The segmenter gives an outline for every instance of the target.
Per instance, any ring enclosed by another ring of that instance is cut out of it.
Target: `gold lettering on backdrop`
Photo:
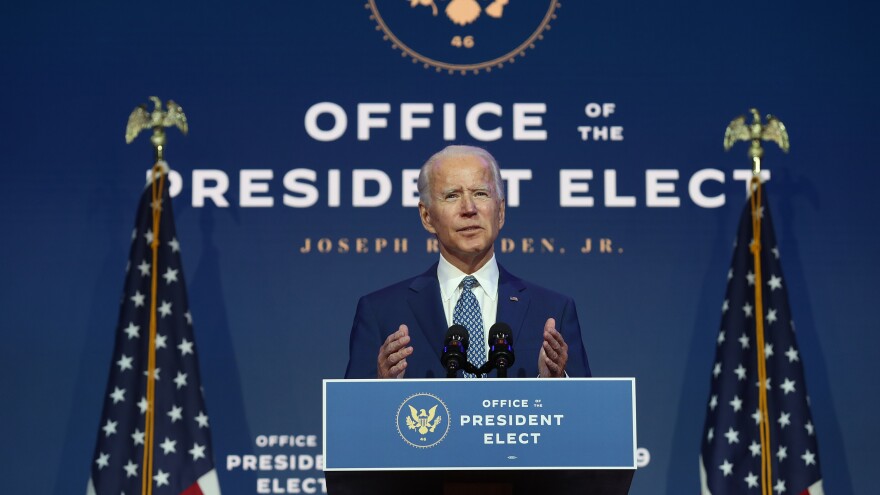
[[[586,238],[585,241],[584,245],[580,248],[580,252],[584,254],[587,254],[591,252],[592,248],[592,242],[591,238]]]
[[[368,238],[356,238],[356,253],[361,254],[369,252],[368,243]]]
[[[499,239],[499,248],[502,253],[508,253],[517,252],[517,245],[519,244],[519,252],[526,254],[530,254],[536,252],[535,243],[535,238],[531,237],[520,238],[518,242],[511,238],[504,237]],[[540,246],[540,253],[552,253],[557,252],[564,254],[564,248],[557,248],[555,238],[541,237],[537,241]]]
[[[427,253],[438,253],[439,251],[439,243],[437,239],[432,237],[427,239],[427,243],[426,250]]]
[[[408,252],[408,238],[394,238],[394,253],[404,253]]]
[[[320,253],[328,253],[332,248],[332,241],[327,238],[320,238],[317,243],[317,248]]]
[[[502,253],[509,253],[515,250],[515,244],[513,240],[509,238],[502,238],[500,242],[501,250]]]
[[[342,237],[338,238],[322,237],[318,238],[306,237],[296,249],[301,254],[319,253],[324,254],[409,254],[409,239],[405,237]],[[566,247],[558,242],[555,237],[522,237],[518,238],[500,237],[497,247],[501,253],[508,253],[530,255],[535,254],[566,255]],[[595,252],[601,254],[622,254],[624,249],[614,244],[611,238],[596,238]],[[572,252],[579,254],[590,254],[594,252],[594,238],[584,237],[583,242],[573,245],[576,249]],[[435,237],[425,238],[425,254],[439,253],[439,243]]]
[[[381,253],[383,249],[387,247],[388,243],[387,239],[383,238],[379,238],[375,239],[375,252],[377,253]]]

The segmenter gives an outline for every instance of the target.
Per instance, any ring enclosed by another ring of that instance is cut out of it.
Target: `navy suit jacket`
[[[362,297],[359,301],[350,337],[350,356],[345,378],[377,378],[377,355],[387,336],[397,331],[401,323],[408,326],[413,352],[407,359],[406,378],[444,378],[446,373],[439,360],[447,327],[435,264],[423,274],[400,282]],[[506,323],[512,328],[515,362],[508,371],[508,377],[538,377],[538,357],[543,341],[543,329],[547,318],[555,318],[557,330],[561,333],[569,347],[566,371],[572,377],[591,377],[574,303],[572,299],[515,277],[499,265],[499,276],[497,321]]]

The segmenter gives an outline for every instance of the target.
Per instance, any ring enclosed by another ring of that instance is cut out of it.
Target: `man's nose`
[[[467,195],[463,195],[461,203],[461,213],[464,215],[470,216],[477,213],[476,204],[472,196],[465,194]]]

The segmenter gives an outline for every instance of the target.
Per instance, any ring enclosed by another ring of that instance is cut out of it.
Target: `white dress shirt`
[[[497,316],[497,311],[499,272],[497,262],[494,256],[482,267],[473,274],[477,281],[477,285],[472,289],[480,308],[483,324],[484,348],[488,350],[488,332],[491,326],[495,324]],[[462,292],[462,281],[467,275],[447,261],[441,254],[438,266],[437,272],[444,312],[446,319],[447,327],[453,324],[454,310]]]

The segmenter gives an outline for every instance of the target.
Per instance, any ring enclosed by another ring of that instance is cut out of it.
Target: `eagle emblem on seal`
[[[433,433],[441,421],[443,416],[437,416],[436,413],[437,405],[432,406],[427,412],[423,409],[418,410],[411,405],[408,405],[410,412],[410,416],[406,417],[406,424],[410,430],[416,430],[423,435],[429,432]]]

